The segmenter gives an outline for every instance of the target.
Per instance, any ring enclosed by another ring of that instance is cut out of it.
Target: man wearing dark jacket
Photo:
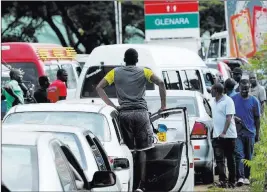
[[[47,89],[49,86],[50,85],[49,80],[47,76],[42,76],[40,77],[39,78],[39,82],[40,88],[34,93],[34,97],[37,103],[48,103],[50,102],[47,97]]]

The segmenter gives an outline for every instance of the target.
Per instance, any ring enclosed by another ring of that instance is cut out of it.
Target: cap
[[[242,69],[238,67],[236,67],[235,69],[234,67],[233,73],[236,74],[242,74]]]

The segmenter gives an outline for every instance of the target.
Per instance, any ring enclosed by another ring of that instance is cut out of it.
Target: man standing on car
[[[243,72],[241,68],[237,67],[235,69],[234,67],[233,74],[233,79],[238,83],[234,86],[236,87],[234,88],[236,92],[239,92],[239,84],[242,78],[242,76]]]
[[[262,115],[264,111],[264,107],[266,100],[266,93],[265,88],[261,86],[258,82],[257,77],[255,73],[250,73],[249,78],[251,84],[250,93],[252,95],[256,97],[260,103],[261,105],[261,113]]]
[[[24,104],[24,99],[23,92],[20,86],[19,87],[19,82],[23,81],[22,80],[22,72],[18,69],[11,69],[10,74],[10,81],[6,84],[2,90],[2,95],[1,100],[5,100],[6,98],[7,106],[7,112],[14,106],[20,104]]]
[[[241,125],[239,129],[237,125],[237,133],[238,135],[236,147],[236,153],[237,173],[238,185],[240,186],[244,184],[249,185],[250,183],[249,179],[250,175],[250,169],[246,165],[245,168],[242,159],[251,160],[253,152],[255,140],[256,142],[259,140],[260,122],[260,104],[257,98],[249,94],[250,84],[249,80],[243,78],[240,82],[240,93],[236,94],[232,98],[235,104],[236,116]]]
[[[153,148],[153,130],[151,126],[148,111],[147,104],[144,97],[147,81],[152,82],[159,86],[159,90],[161,99],[161,106],[160,110],[164,110],[166,107],[166,90],[163,81],[159,78],[149,69],[136,67],[136,63],[138,62],[138,52],[134,49],[130,48],[125,52],[124,59],[126,66],[119,67],[112,70],[101,80],[96,89],[99,95],[106,104],[118,109],[119,113],[119,119],[125,143],[132,152],[136,151],[135,161],[135,167],[138,168],[134,170],[135,180],[137,184],[134,188],[138,191],[145,191],[144,185],[146,180],[146,154],[147,150]],[[114,83],[115,85],[118,101],[120,106],[116,107],[108,97],[104,90],[105,87]]]
[[[228,96],[224,94],[224,88],[222,84],[217,83],[212,87],[212,91],[215,97],[212,107],[213,121],[214,126],[213,133],[213,145],[215,158],[218,169],[219,175],[219,182],[218,187],[225,188],[229,187],[233,188],[235,187],[236,171],[235,158],[234,154],[237,135],[235,123],[234,118],[235,112],[235,108],[233,100]],[[227,164],[229,175],[229,179],[227,184],[227,178],[225,170],[225,156],[227,159]]]
[[[51,83],[47,91],[48,93],[48,98],[52,104],[58,101],[59,100],[65,100],[67,96],[67,88],[66,84],[68,79],[68,75],[66,71],[67,70],[61,69],[60,68],[57,72],[57,80]]]
[[[47,97],[47,90],[50,84],[49,80],[47,76],[40,76],[39,78],[39,82],[40,88],[34,93],[34,97],[37,103],[50,103],[49,99]]]
[[[234,96],[236,93],[235,89],[234,88],[236,84],[235,80],[231,78],[228,78],[225,82],[224,84],[225,88],[225,93],[230,97]]]

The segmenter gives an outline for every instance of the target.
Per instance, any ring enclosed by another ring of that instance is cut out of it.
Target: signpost
[[[148,40],[160,38],[183,38],[194,37],[199,38],[200,35],[199,22],[198,2],[194,0],[190,1],[180,1],[174,1],[144,1],[145,13],[145,21],[146,39]]]

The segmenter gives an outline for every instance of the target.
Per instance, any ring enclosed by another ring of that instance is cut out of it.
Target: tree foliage
[[[55,33],[63,46],[71,46],[75,48],[77,52],[81,53],[82,51],[77,48],[81,45],[85,48],[85,52],[89,53],[97,46],[104,44],[112,44],[116,43],[115,28],[115,23],[114,2],[112,1],[60,1],[42,1],[38,2],[16,1],[2,1],[2,18],[8,21],[7,29],[2,30],[2,42],[12,41],[29,42],[37,42],[36,32],[44,26],[44,23],[47,23]],[[200,24],[202,33],[207,30],[213,33],[215,31],[220,31],[225,29],[224,18],[224,8],[223,3],[218,0],[212,0],[210,1],[200,1]],[[122,20],[123,36],[125,33],[125,26],[130,25],[138,28],[144,32],[144,5],[142,1],[122,1]],[[65,28],[67,33],[67,37],[64,36],[53,19],[54,16],[61,16],[63,20],[62,24]]]

